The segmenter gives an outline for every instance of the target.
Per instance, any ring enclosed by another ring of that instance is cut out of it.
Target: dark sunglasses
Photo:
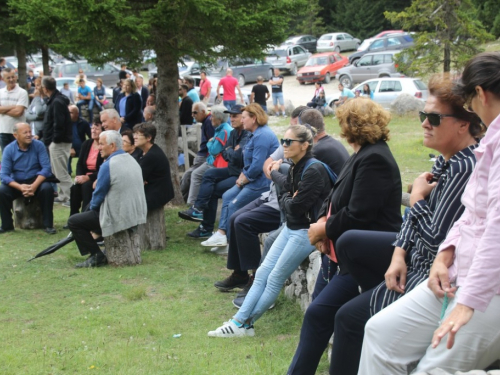
[[[420,120],[422,123],[427,119],[430,125],[436,127],[440,125],[441,121],[442,118],[449,117],[456,117],[455,115],[445,114],[428,113],[421,111],[419,111],[419,116]]]
[[[193,114],[195,115],[199,113],[196,111],[192,111],[192,115]]]
[[[292,143],[292,142],[296,141],[297,142],[302,142],[302,141],[294,139],[281,139],[281,145],[289,147]]]

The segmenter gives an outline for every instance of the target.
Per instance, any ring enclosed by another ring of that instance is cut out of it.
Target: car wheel
[[[340,53],[341,51],[340,46],[336,46],[334,50],[336,51],[334,52]]]
[[[245,78],[244,76],[240,74],[238,77],[239,86],[242,87],[245,85]]]
[[[324,80],[324,83],[328,84],[329,82],[330,84],[331,78],[330,73],[327,73]]]
[[[297,66],[294,62],[294,65],[293,63],[290,69],[290,74],[292,75],[296,75],[297,73]]]
[[[272,80],[270,79],[272,78],[274,73],[273,74],[273,69],[269,69],[268,75],[267,79],[268,77],[268,80]]]
[[[330,103],[329,107],[330,105],[330,108],[335,109],[335,105],[338,100],[334,100]]]
[[[300,85],[304,85],[306,83],[303,81],[299,81]]]
[[[350,89],[352,85],[352,81],[350,77],[348,76],[344,75],[339,78],[339,82],[346,88]]]

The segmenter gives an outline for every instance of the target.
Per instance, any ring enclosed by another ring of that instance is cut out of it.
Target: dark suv
[[[390,50],[399,50],[413,46],[413,38],[408,34],[391,34],[381,38],[374,38],[370,44],[365,50],[356,52],[349,56],[349,62],[352,64],[363,56],[368,53],[375,52]]]
[[[300,35],[298,36],[293,36],[288,38],[282,45],[299,45],[303,47],[307,50],[312,53],[316,53],[316,46],[317,40],[314,36],[310,35]]]

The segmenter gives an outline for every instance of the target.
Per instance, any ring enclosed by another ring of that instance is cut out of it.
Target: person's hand
[[[280,167],[282,163],[282,159],[278,159],[280,160],[273,161],[269,166],[269,175],[273,170],[275,171],[279,170]]]
[[[292,198],[294,198],[298,195],[299,191],[300,190],[296,190],[293,195]]]
[[[407,274],[407,267],[404,256],[393,256],[391,263],[388,269],[385,274],[385,278],[386,286],[388,290],[393,290],[399,293],[404,294]],[[399,249],[401,248],[396,248],[395,251]],[[405,251],[401,249],[403,252]]]
[[[326,238],[326,222],[318,222],[310,225],[308,232],[308,237],[311,245],[315,245],[320,241],[321,241]]]
[[[428,286],[435,295],[439,298],[443,298],[446,291],[448,294],[448,298],[453,298],[457,288],[451,286],[449,278],[448,266],[440,255],[444,252],[440,252],[435,259],[430,271],[429,276],[428,282]]]
[[[32,195],[31,185],[25,184],[21,184],[20,187],[21,187],[21,191],[24,197],[29,197],[34,195],[33,193]]]
[[[93,189],[95,190],[97,182],[97,179],[96,179],[93,184]]]
[[[34,139],[39,140],[39,136],[38,135],[34,135],[33,138]]]
[[[240,145],[238,144],[234,149],[234,151],[236,151],[240,149]]]
[[[76,176],[75,178],[75,182],[78,184],[83,184],[89,181],[90,181],[90,177],[87,175],[82,175],[80,176]]]
[[[72,157],[76,157],[76,152],[74,148],[71,148],[70,152],[70,156]]]
[[[410,197],[410,205],[412,206],[418,201],[424,199],[429,196],[431,192],[437,184],[437,182],[430,183],[433,177],[433,173],[425,172],[420,175],[420,176],[416,178],[412,186],[412,191]]]
[[[448,333],[447,346],[446,344],[447,349],[451,349],[453,347],[456,333],[458,332],[460,328],[469,322],[472,317],[474,313],[474,309],[459,303],[457,304],[446,319],[442,323],[440,327],[435,331],[432,340],[432,348],[436,348],[443,337]]]

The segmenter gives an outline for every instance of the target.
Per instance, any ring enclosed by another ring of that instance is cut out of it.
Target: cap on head
[[[224,111],[224,113],[235,114],[242,114],[242,110],[245,106],[239,104],[235,104],[237,105],[231,106],[233,107],[229,110]]]

